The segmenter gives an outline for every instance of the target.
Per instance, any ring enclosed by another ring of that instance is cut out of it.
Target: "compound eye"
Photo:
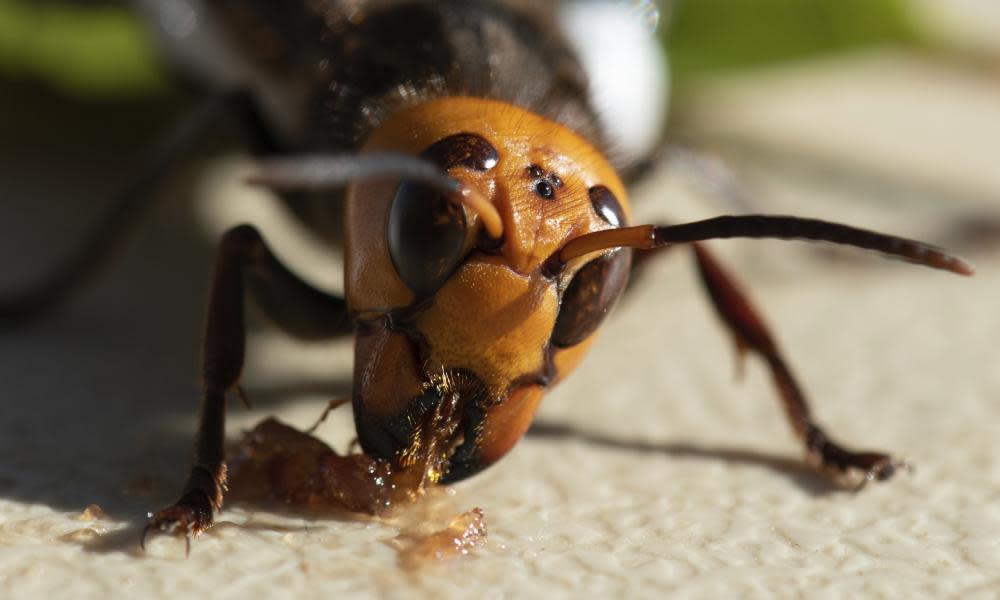
[[[630,274],[632,250],[628,249],[618,249],[591,261],[578,271],[562,296],[560,308],[551,341],[556,347],[570,347],[582,342],[597,329],[626,286]]]
[[[426,297],[437,291],[462,259],[467,229],[466,218],[462,207],[446,198],[438,191],[422,184],[406,181],[400,184],[390,210],[388,228],[388,247],[396,271],[407,287],[419,297]]]
[[[403,181],[398,188],[390,210],[387,236],[390,255],[399,276],[411,291],[421,298],[429,296],[437,291],[458,265],[463,256],[468,229],[464,209],[457,203],[450,201],[437,191],[418,183]],[[482,173],[493,169],[499,161],[499,153],[484,137],[470,133],[460,133],[441,139],[420,154],[436,164],[445,172],[457,166]]]

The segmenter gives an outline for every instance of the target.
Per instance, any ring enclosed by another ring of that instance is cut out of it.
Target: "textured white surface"
[[[472,557],[411,573],[402,570],[391,542],[400,532],[399,522],[356,519],[308,519],[247,506],[224,511],[219,525],[196,542],[188,560],[178,540],[155,539],[144,556],[136,547],[145,512],[172,500],[182,480],[194,421],[200,306],[210,254],[197,243],[180,211],[163,210],[118,272],[53,320],[0,336],[0,379],[4,384],[0,424],[0,597],[285,597],[657,597],[668,591],[696,597],[854,596],[992,598],[1000,587],[1000,463],[995,445],[1000,433],[1000,352],[995,341],[1000,330],[1000,261],[995,248],[970,255],[981,270],[972,281],[876,259],[838,262],[799,243],[716,244],[753,289],[830,431],[847,442],[892,450],[916,462],[917,471],[854,494],[838,491],[802,465],[764,370],[753,360],[742,385],[733,384],[732,350],[694,280],[689,260],[680,252],[656,265],[617,310],[581,371],[547,397],[538,420],[543,425],[495,467],[455,487],[441,520],[478,505],[487,512],[489,545]],[[349,387],[350,346],[302,347],[264,329],[251,339],[247,386],[255,410],[231,409],[230,433],[273,413],[298,426],[312,422],[326,398]],[[806,181],[753,169],[752,181],[788,211],[782,196],[798,198],[794,211],[932,236],[949,207],[850,202],[838,182]],[[804,138],[828,156],[838,156],[844,137],[878,148],[880,124],[900,117],[892,104],[872,103],[863,120],[838,120],[838,103],[830,103]],[[737,106],[774,126],[749,136],[781,150],[796,147],[782,120],[795,111],[777,108],[800,74],[792,72],[772,97],[737,86],[714,92],[704,106]],[[941,125],[936,132],[961,136],[975,160],[1000,148],[984,130]],[[646,187],[643,212],[677,216],[653,205],[682,195],[676,184],[660,180]],[[949,108],[977,92],[953,85],[934,94],[941,118],[974,119]],[[321,432],[342,449],[350,438],[349,414],[337,414]],[[975,182],[977,198],[1000,198],[992,173]],[[943,172],[960,171],[964,156],[945,151],[937,158]],[[109,518],[82,522],[77,517],[91,502],[102,506]],[[896,164],[874,154],[867,166],[896,174]],[[905,90],[910,81],[898,68],[883,75]],[[1000,215],[998,202],[977,208]]]

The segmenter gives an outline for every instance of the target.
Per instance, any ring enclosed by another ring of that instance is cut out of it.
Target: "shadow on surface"
[[[237,500],[226,506],[243,509],[254,513],[248,522],[242,523],[227,521],[225,512],[220,514],[217,522],[203,535],[216,535],[233,529],[246,534],[267,533],[294,533],[310,531],[314,522],[350,522],[372,520],[370,516],[342,511],[325,511],[321,513],[294,510],[284,505],[272,502]],[[141,543],[146,525],[146,519],[129,521],[125,527],[106,533],[80,535],[77,531],[65,538],[75,543],[88,552],[100,554],[124,554],[138,558],[144,557],[163,556],[164,552],[154,550],[153,546],[173,544],[177,546],[175,554],[179,558],[185,558],[186,546],[183,536],[166,534],[152,531],[146,533],[144,550]],[[189,549],[191,553],[197,552],[198,543],[191,537]],[[288,518],[302,520],[297,524],[289,524]],[[276,517],[287,519],[280,522],[270,517]],[[79,532],[89,531],[85,528]]]
[[[571,426],[553,423],[535,422],[526,434],[536,439],[570,440],[589,445],[621,451],[649,454],[663,454],[671,457],[732,463],[767,468],[789,478],[804,491],[813,496],[821,496],[837,493],[853,493],[849,490],[817,472],[800,460],[734,448],[719,448],[703,447],[688,443],[657,443],[624,439],[605,434],[585,431]]]

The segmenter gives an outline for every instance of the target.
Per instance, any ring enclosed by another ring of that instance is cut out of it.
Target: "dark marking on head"
[[[527,172],[530,177],[534,179],[534,191],[536,195],[545,200],[556,200],[556,188],[560,188],[564,186],[563,180],[555,173],[550,173],[546,174],[542,167],[536,164],[532,164],[527,167]]]
[[[428,158],[446,170],[456,166],[460,166],[473,170],[483,172],[493,169],[499,163],[499,154],[495,147],[487,140],[481,136],[470,133],[460,133],[439,140],[423,152],[422,156]]]
[[[506,237],[494,238],[487,232],[485,228],[481,228],[478,233],[475,242],[474,249],[485,254],[498,254],[506,242]]]
[[[551,200],[555,199],[555,189],[553,185],[546,180],[539,180],[535,186],[535,191],[538,196],[546,200]]]
[[[596,186],[589,189],[589,196],[593,207],[596,213],[606,222],[615,227],[620,227],[625,225],[626,220],[623,208],[618,200],[615,196],[607,187],[601,186]]]

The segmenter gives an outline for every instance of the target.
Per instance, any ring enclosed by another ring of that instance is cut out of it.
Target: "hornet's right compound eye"
[[[388,245],[391,258],[398,274],[408,288],[421,298],[429,296],[436,292],[458,265],[464,253],[467,225],[464,209],[461,205],[448,199],[439,191],[421,183],[403,181],[398,189],[390,210],[388,226]]]
[[[462,260],[468,231],[465,211],[459,203],[451,201],[438,191],[422,184],[404,180],[399,187],[390,209],[387,235],[390,255],[397,272],[408,288],[420,298],[430,296],[440,288]],[[457,167],[483,172],[493,169],[499,161],[499,155],[494,146],[481,136],[470,133],[460,133],[441,139],[422,152],[421,156],[432,161],[444,171]]]

